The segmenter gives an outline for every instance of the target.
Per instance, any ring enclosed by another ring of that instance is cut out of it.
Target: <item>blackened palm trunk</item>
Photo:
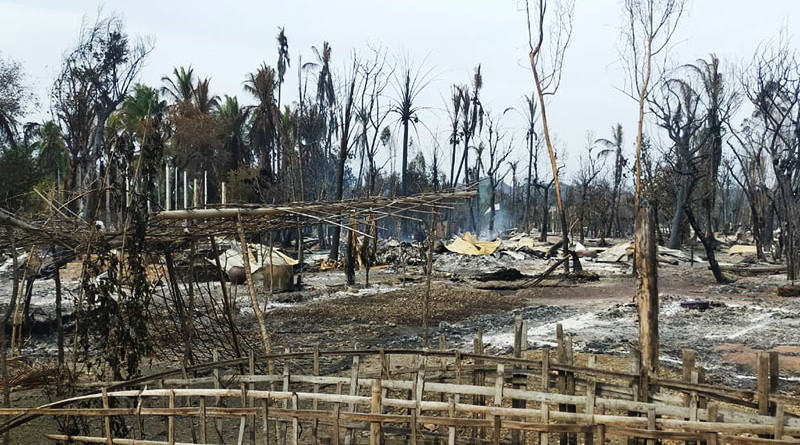
[[[668,247],[671,249],[679,249],[681,245],[683,236],[683,231],[682,231],[684,211],[683,211],[686,206],[688,196],[688,192],[683,175],[679,174],[675,202],[675,210],[673,214],[670,231],[670,237],[668,243]]]
[[[340,151],[338,163],[335,194],[334,200],[339,201],[343,198],[343,178],[347,155],[346,145],[343,145]],[[338,225],[334,225],[332,231],[332,237],[329,258],[332,260],[338,260],[339,256],[339,251],[341,231],[341,227]]]
[[[719,264],[716,259],[715,254],[716,241],[714,237],[713,227],[710,221],[707,221],[707,230],[703,231],[698,222],[690,206],[686,205],[684,211],[691,227],[695,232],[703,245],[709,265],[717,283],[728,283],[729,281],[722,273]]]
[[[408,159],[408,138],[409,124],[408,120],[404,120],[403,125],[403,143],[402,154],[401,177],[401,194],[406,197],[408,193],[407,175]]]
[[[547,236],[549,229],[549,211],[548,204],[549,186],[544,187],[543,196],[542,217],[542,221],[540,237],[540,241],[543,242],[547,241]]]

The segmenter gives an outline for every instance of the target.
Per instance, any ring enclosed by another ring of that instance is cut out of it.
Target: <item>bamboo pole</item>
[[[241,217],[238,217],[237,224],[238,234],[241,242],[243,265],[246,273],[247,285],[253,311],[258,323],[261,337],[262,343],[267,354],[271,353],[271,345],[269,335],[263,313],[257,299],[255,287],[253,280],[250,264],[250,257],[247,242],[242,224]]]

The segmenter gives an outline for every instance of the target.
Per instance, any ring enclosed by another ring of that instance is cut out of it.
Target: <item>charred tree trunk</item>
[[[358,224],[355,216],[351,216],[350,221],[350,228],[348,235],[346,249],[345,263],[344,265],[347,285],[351,286],[355,284],[356,246],[358,242],[358,238],[357,234]]]
[[[690,225],[697,235],[703,245],[709,265],[717,283],[727,283],[731,281],[722,274],[719,264],[716,259],[715,254],[716,241],[714,236],[713,229],[710,221],[705,222],[708,226],[705,231],[701,228],[690,206],[687,205],[684,210]]]
[[[491,237],[494,231],[495,216],[496,212],[495,210],[496,198],[496,186],[494,178],[490,176],[490,208],[489,224],[488,228],[489,232],[489,236]]]
[[[658,321],[659,307],[657,273],[657,261],[655,235],[655,225],[652,210],[649,206],[643,206],[638,209],[635,222],[635,260],[638,273],[637,277],[638,285],[636,297],[639,323],[639,339],[642,356],[642,367],[645,374],[652,375],[657,375],[659,360],[659,338]],[[643,400],[647,400],[648,394],[642,394]]]
[[[543,242],[547,242],[547,236],[549,229],[549,214],[548,201],[549,187],[545,186],[547,187],[543,187],[543,194],[542,217],[542,222],[539,241]]]
[[[407,119],[403,121],[403,144],[402,148],[401,181],[401,196],[407,196],[408,190],[408,178],[407,174],[408,160],[408,141],[409,123]]]
[[[525,205],[524,208],[524,226],[526,231],[530,231],[532,227],[531,220],[532,222],[532,188],[533,150],[533,141],[531,137],[529,137],[529,158],[527,176]]]
[[[347,149],[345,144],[340,150],[340,154],[338,163],[335,195],[334,200],[342,200],[343,196],[343,179],[347,155]],[[339,256],[339,252],[341,229],[339,225],[335,225],[332,229],[332,235],[329,258],[332,260],[338,260]]]
[[[668,242],[668,247],[671,249],[679,249],[682,243],[683,237],[684,208],[686,207],[688,198],[688,188],[686,187],[685,178],[681,176],[678,180],[675,201],[675,209],[670,228],[670,236]]]

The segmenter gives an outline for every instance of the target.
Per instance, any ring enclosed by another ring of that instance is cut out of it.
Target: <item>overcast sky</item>
[[[106,12],[118,12],[125,18],[129,34],[153,37],[155,46],[140,81],[155,86],[176,66],[193,65],[198,76],[211,78],[212,93],[236,95],[246,102],[241,86],[246,73],[254,71],[263,60],[274,66],[277,56],[275,37],[280,27],[285,27],[293,63],[284,91],[296,91],[296,62],[313,60],[312,45],[319,47],[327,40],[332,45],[334,64],[341,71],[352,49],[363,51],[368,43],[383,46],[395,54],[406,54],[432,71],[433,81],[420,98],[420,105],[431,108],[419,116],[431,130],[440,130],[440,140],[446,143],[446,114],[443,109],[450,84],[469,82],[473,68],[480,62],[484,78],[483,103],[496,114],[508,107],[521,108],[522,95],[532,92],[532,77],[527,61],[527,29],[519,0],[285,1],[266,0],[214,1],[162,0],[113,1],[42,0],[0,1],[0,53],[21,62],[41,103],[31,118],[43,119],[48,107],[48,94],[64,53],[75,44],[83,17],[94,18],[101,4]],[[637,105],[619,91],[625,77],[618,57],[619,31],[622,20],[620,0],[577,0],[573,40],[567,54],[562,88],[548,106],[550,125],[566,155],[572,172],[591,130],[598,137],[609,137],[611,125],[621,121],[626,130],[626,148],[631,151]],[[782,25],[792,30],[800,9],[800,0],[694,0],[680,26],[670,58],[676,63],[688,63],[714,52],[728,64],[749,60],[759,43],[776,36]],[[522,118],[512,113],[503,120],[510,132],[520,132]],[[421,127],[418,139],[424,152],[429,153],[431,135]],[[523,134],[517,135],[517,158],[524,158]]]

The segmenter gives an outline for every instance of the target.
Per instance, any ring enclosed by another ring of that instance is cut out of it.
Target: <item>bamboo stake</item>
[[[428,347],[429,327],[429,310],[431,290],[431,285],[433,261],[433,255],[436,232],[435,224],[436,220],[436,213],[432,211],[430,220],[429,237],[429,246],[426,265],[426,288],[423,307],[423,348]]]
[[[382,414],[381,397],[381,382],[377,379],[373,381],[371,392],[371,414]],[[371,422],[370,427],[370,445],[381,445],[383,442],[383,437],[382,426],[380,422]]]
[[[168,445],[175,445],[175,417],[171,414],[168,418]],[[171,391],[169,395],[168,402],[169,400],[169,405],[168,405],[171,410],[175,408],[175,399],[174,391]],[[111,435],[107,433],[110,436]]]
[[[359,365],[360,359],[358,355],[354,355],[352,365],[351,378],[349,388],[349,395],[354,396],[358,394],[359,378]],[[347,428],[345,440],[345,445],[349,445],[353,442],[354,434],[354,430],[351,428]],[[356,406],[353,402],[348,405],[348,412],[356,412]],[[357,345],[353,348],[357,350]]]
[[[252,272],[250,266],[249,252],[241,218],[240,216],[237,220],[237,227],[242,249],[242,255],[243,263],[246,274],[248,291],[250,295],[252,309],[259,325],[261,339],[266,353],[269,354],[271,351],[271,344],[263,313],[258,302],[252,276]]]
[[[201,413],[200,424],[200,440],[201,444],[207,444],[207,423],[206,402],[206,398],[202,395],[199,400]]]
[[[106,443],[110,445],[113,444],[113,441],[111,429],[110,416],[106,415],[104,418],[104,429],[106,437]],[[104,409],[109,409],[109,403],[107,395],[107,391],[104,387],[102,390],[102,405]]]

